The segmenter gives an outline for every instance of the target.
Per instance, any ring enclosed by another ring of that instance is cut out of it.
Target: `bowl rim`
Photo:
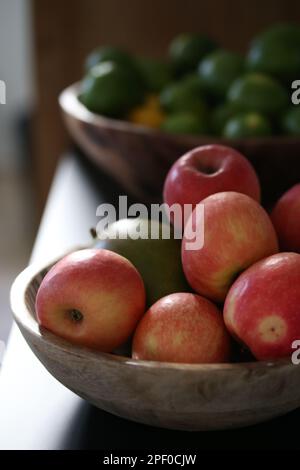
[[[281,144],[285,144],[293,142],[300,143],[300,137],[284,135],[280,135],[261,137],[256,137],[240,139],[227,139],[222,137],[211,135],[173,134],[159,129],[155,129],[139,124],[135,124],[125,120],[110,118],[90,111],[78,100],[78,92],[81,82],[80,80],[62,90],[58,97],[58,101],[61,109],[67,114],[78,120],[87,124],[114,130],[124,131],[128,133],[140,135],[150,135],[175,141],[182,142],[182,139],[191,144],[197,146],[207,144],[215,144],[233,146],[248,146],[260,144],[270,145],[276,143]]]
[[[74,356],[88,358],[92,360],[100,360],[112,363],[118,363],[124,366],[131,366],[137,368],[157,369],[158,368],[168,370],[188,371],[196,373],[202,372],[231,371],[242,371],[246,372],[252,369],[257,370],[262,370],[278,368],[294,367],[294,365],[289,357],[276,360],[228,363],[200,364],[179,363],[138,360],[128,357],[110,353],[106,353],[75,345],[40,327],[35,317],[34,318],[26,304],[26,293],[34,278],[39,274],[46,273],[63,255],[46,264],[36,262],[31,264],[18,274],[13,283],[10,292],[10,303],[14,318],[20,329],[25,331],[37,340],[58,348]]]

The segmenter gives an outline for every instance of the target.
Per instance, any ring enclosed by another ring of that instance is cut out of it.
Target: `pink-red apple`
[[[280,247],[282,251],[292,251],[300,253],[300,184],[297,184],[287,191],[277,202],[271,214],[271,218],[278,236]]]
[[[234,336],[249,348],[253,355],[260,360],[276,359],[290,355],[293,351],[292,342],[300,339],[300,255],[295,253],[278,253],[254,264],[238,277],[229,291],[224,306],[224,319],[227,327]]]
[[[184,272],[189,283],[196,292],[218,302],[223,302],[232,283],[239,274],[253,263],[278,251],[278,244],[275,230],[267,213],[255,200],[243,194],[234,192],[222,192],[207,197],[200,204],[205,209],[203,218],[195,217],[196,208],[187,222],[182,243],[182,260]],[[204,233],[204,245],[198,249],[192,249],[191,237],[199,234],[202,229]]]
[[[210,195],[218,192],[229,191],[236,191],[247,195],[258,201],[260,200],[260,186],[258,178],[250,162],[240,153],[232,148],[219,145],[206,145],[194,149],[190,151],[177,160],[170,169],[165,181],[164,188],[164,202],[170,206],[176,203],[183,208],[185,204],[190,204],[194,207],[198,203]],[[170,220],[174,221],[173,213]]]
[[[145,291],[142,279],[135,267],[125,258],[111,251],[95,249],[85,249],[69,254],[52,267],[43,280],[37,293],[36,304],[37,319],[41,326],[72,343],[106,352],[111,351],[123,344],[131,335],[145,310]]]
[[[230,338],[226,330],[221,313],[213,303],[199,295],[188,293],[175,293],[158,300],[146,313],[139,323],[133,338],[133,358],[145,360],[184,363],[215,363],[228,361],[230,354]]]

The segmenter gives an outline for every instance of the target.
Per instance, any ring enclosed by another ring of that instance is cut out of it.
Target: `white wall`
[[[19,112],[21,112],[29,108],[32,102],[34,87],[33,85],[31,35],[31,17],[30,0],[0,0],[0,80],[4,80],[6,84],[6,105],[0,104],[0,169],[7,168],[14,168],[18,163],[16,141],[13,130],[14,121]]]

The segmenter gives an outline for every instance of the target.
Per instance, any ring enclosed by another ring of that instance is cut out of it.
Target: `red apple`
[[[276,359],[290,355],[293,351],[292,342],[300,339],[300,255],[295,253],[279,253],[256,263],[239,276],[232,286],[226,298],[224,309],[224,319],[227,327],[232,334],[249,348],[254,356],[260,360]]]
[[[253,199],[243,194],[234,192],[224,192],[212,195],[202,201],[199,205],[204,207],[204,217],[197,220],[195,216],[196,208],[187,222],[182,243],[182,260],[184,272],[189,283],[195,291],[215,301],[222,302],[237,275],[255,262],[278,251],[277,237],[269,216],[261,206]],[[204,233],[204,242],[203,247],[193,249],[193,244],[190,237],[194,234],[198,236],[202,229]]]
[[[145,291],[142,279],[135,267],[125,258],[111,251],[95,249],[86,249],[74,252],[61,259],[47,274],[43,280],[37,293],[36,304],[37,319],[40,325],[55,334],[75,344],[97,349],[106,352],[111,351],[123,344],[133,332],[138,321],[145,311]]]
[[[210,195],[218,192],[229,191],[236,191],[247,195],[258,201],[260,200],[260,186],[258,178],[250,162],[239,152],[229,147],[218,145],[206,145],[194,149],[184,155],[175,162],[169,171],[164,184],[164,202],[171,206],[177,202],[183,208],[184,204],[192,204],[194,208],[195,205]],[[174,221],[173,213],[170,220]],[[175,225],[178,225],[177,220]]]
[[[288,190],[277,202],[272,212],[271,217],[279,239],[280,248],[285,251],[291,251],[300,252],[300,184],[297,184]]]
[[[198,295],[189,293],[175,293],[158,300],[146,313],[138,325],[133,340],[133,358],[145,360],[185,363],[215,363],[228,361],[230,354],[230,339],[225,327],[222,316],[216,306],[208,300]]]

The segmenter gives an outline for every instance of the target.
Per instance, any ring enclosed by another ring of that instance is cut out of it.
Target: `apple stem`
[[[71,319],[75,322],[79,322],[82,321],[83,317],[82,313],[78,310],[74,309],[73,308],[70,312]]]

